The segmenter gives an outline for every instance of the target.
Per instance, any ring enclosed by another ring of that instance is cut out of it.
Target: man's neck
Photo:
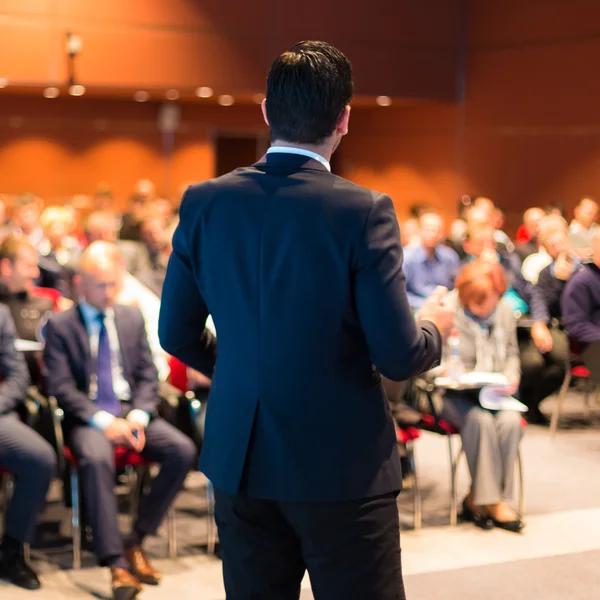
[[[430,260],[434,258],[435,256],[436,251],[436,247],[430,247],[428,248],[423,246],[423,249],[427,258]]]
[[[299,144],[287,142],[279,140],[273,140],[271,145],[274,147],[283,147],[294,148],[308,151],[319,155],[326,159],[329,163],[331,161],[331,157],[333,153],[333,149],[330,143],[327,142],[319,145],[303,144]]]

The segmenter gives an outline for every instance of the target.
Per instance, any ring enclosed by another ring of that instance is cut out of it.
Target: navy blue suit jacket
[[[188,188],[184,197],[163,292],[158,334],[165,350],[190,366],[213,377],[208,408],[201,468],[218,488],[233,494],[241,490],[253,497],[285,501],[362,499],[401,489],[401,474],[394,427],[378,370],[390,379],[403,380],[438,364],[441,351],[440,335],[432,323],[416,325],[407,301],[398,224],[391,199],[332,175],[319,161],[293,154],[270,154],[255,165]],[[217,330],[218,346],[204,328],[209,312]]]
[[[65,425],[88,423],[97,411],[95,404],[89,397],[90,379],[94,368],[90,349],[88,332],[78,305],[62,313],[54,314],[47,323],[45,333],[44,363],[47,373],[47,389],[49,394],[56,397],[58,403],[65,413]],[[137,307],[114,305],[115,321],[123,364],[123,373],[131,389],[131,409],[136,408],[155,414],[159,403],[157,371],[153,363],[142,315]]]

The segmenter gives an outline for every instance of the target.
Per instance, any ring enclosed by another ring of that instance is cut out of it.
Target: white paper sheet
[[[528,412],[528,407],[513,397],[503,392],[501,387],[495,386],[486,386],[480,390],[479,397],[479,402],[482,407],[488,410],[509,410],[521,412]]]

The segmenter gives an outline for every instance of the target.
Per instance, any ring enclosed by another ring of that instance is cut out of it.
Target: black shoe
[[[526,419],[528,424],[548,426],[550,424],[550,420],[539,410],[530,409],[530,410],[526,415]]]
[[[41,584],[37,575],[25,560],[22,546],[17,549],[6,549],[4,546],[0,548],[0,578],[8,580],[11,583],[19,587],[30,590],[36,590],[40,588]]]
[[[492,518],[491,520],[496,527],[503,529],[510,532],[517,533],[521,533],[525,525],[521,519],[517,517],[517,518],[511,521],[498,521]]]
[[[490,530],[494,528],[494,522],[489,515],[485,515],[474,511],[468,506],[466,497],[462,505],[462,511],[461,518],[463,521],[470,522],[474,523],[474,525],[484,530]]]

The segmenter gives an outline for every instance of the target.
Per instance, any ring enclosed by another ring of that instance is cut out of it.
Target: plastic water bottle
[[[460,341],[458,329],[454,328],[451,332],[448,339],[449,353],[450,354],[448,364],[448,377],[453,384],[458,385],[461,377],[464,372],[464,366],[461,359],[460,352]]]

